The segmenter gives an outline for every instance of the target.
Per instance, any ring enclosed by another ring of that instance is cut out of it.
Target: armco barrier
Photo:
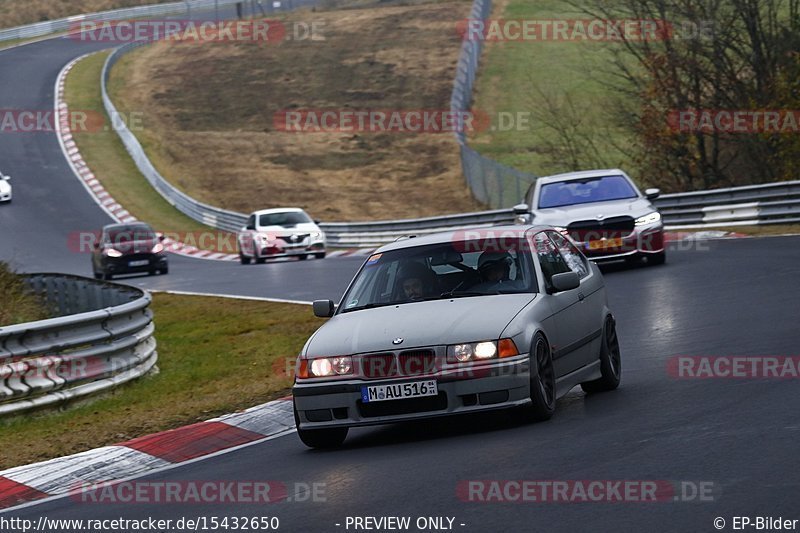
[[[190,15],[193,10],[208,10],[233,5],[243,0],[189,0],[185,1],[141,6],[88,14],[84,14],[43,22],[0,30],[0,42],[21,39],[29,39],[73,30],[76,24],[83,22],[104,22],[175,15]],[[298,0],[283,0],[282,3],[291,5]],[[272,10],[272,4],[271,0],[266,8]]]
[[[155,365],[157,356],[149,293],[139,289],[76,276],[57,274],[33,274],[25,276],[26,284],[61,316],[34,322],[0,327],[0,416],[55,404],[104,391],[143,375]]]

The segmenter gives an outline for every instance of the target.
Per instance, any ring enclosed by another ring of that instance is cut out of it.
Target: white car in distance
[[[11,177],[4,175],[0,171],[0,202],[5,202],[3,203],[11,202],[12,198],[12,188],[10,183]]]
[[[299,208],[277,208],[256,211],[249,216],[245,227],[240,230],[237,239],[241,264],[248,264],[252,261],[263,263],[267,259],[289,257],[299,257],[302,261],[311,256],[321,259],[326,255],[325,235],[318,225],[306,212]]]

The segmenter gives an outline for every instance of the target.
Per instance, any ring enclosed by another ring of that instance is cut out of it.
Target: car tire
[[[556,399],[556,388],[555,375],[550,346],[542,333],[538,333],[534,336],[530,356],[530,395],[532,403],[527,409],[527,417],[534,421],[544,421],[549,419],[554,415]]]
[[[169,268],[167,267],[160,269],[159,272],[160,275],[167,275],[169,272]]]
[[[316,259],[323,259],[326,257],[326,253],[324,252],[320,253],[316,253],[315,256]]]
[[[581,384],[582,389],[588,394],[592,394],[601,392],[614,390],[619,386],[621,378],[621,357],[618,339],[616,331],[614,318],[610,315],[607,315],[603,329],[600,355],[601,369],[601,378]]]
[[[263,264],[266,262],[266,258],[258,257],[255,258],[255,263],[258,264]]]
[[[667,252],[663,251],[658,253],[647,255],[647,265],[663,265],[666,260],[666,253]]]
[[[299,256],[299,260],[303,260],[303,261],[308,259],[310,255],[311,254],[304,254],[306,255],[301,255]]]
[[[251,262],[251,258],[245,256],[240,252],[239,251],[239,255],[240,263],[243,265],[249,265]]]
[[[307,447],[317,449],[330,449],[340,447],[344,442],[349,431],[348,427],[331,428],[308,430],[300,429],[299,424],[299,417],[296,407],[293,407],[295,422],[299,438]]]

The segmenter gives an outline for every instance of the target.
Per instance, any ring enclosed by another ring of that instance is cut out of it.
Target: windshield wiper
[[[497,294],[497,292],[490,292],[468,291],[454,291],[443,292],[438,298],[448,298],[465,297],[482,296],[494,294]]]
[[[408,302],[404,301],[395,301],[393,302],[373,302],[356,307],[346,308],[342,310],[342,313],[353,311],[369,309],[386,306],[397,305]]]

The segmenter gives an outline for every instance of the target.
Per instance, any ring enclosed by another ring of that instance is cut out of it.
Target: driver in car
[[[436,282],[435,274],[425,266],[419,263],[409,263],[402,268],[399,277],[403,293],[405,297],[411,300],[419,300],[434,295]]]
[[[513,260],[508,252],[492,252],[486,251],[481,254],[478,261],[478,270],[484,283],[490,284],[499,283],[510,280],[510,268]]]

